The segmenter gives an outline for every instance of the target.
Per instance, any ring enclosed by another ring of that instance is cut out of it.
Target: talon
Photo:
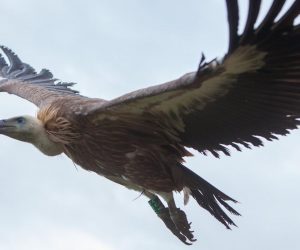
[[[193,242],[197,241],[197,239],[193,238],[194,239],[188,239]]]
[[[190,241],[193,242],[197,240],[195,239],[194,238],[193,232],[194,231],[190,230],[191,221],[190,224],[187,219],[186,215],[183,211],[178,208],[176,210],[170,211],[170,215],[172,220],[176,227],[180,232],[182,234]]]
[[[152,208],[160,219],[164,222],[165,226],[182,242],[187,245],[191,245],[193,244],[191,243],[196,241],[196,239],[194,239],[193,232],[190,228],[191,222],[189,223],[186,216],[184,212],[178,208],[173,210],[173,209],[166,208],[156,195],[155,197],[150,200],[149,203]]]

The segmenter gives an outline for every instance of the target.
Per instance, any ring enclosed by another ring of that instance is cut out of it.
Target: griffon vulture
[[[58,82],[48,70],[44,69],[38,73],[28,64],[21,61],[18,56],[7,47],[0,46],[8,60],[0,56],[0,91],[10,93],[26,99],[39,107],[37,117],[24,115],[0,121],[0,133],[15,139],[33,144],[43,153],[51,157],[64,153],[76,164],[87,170],[92,171],[128,188],[141,192],[150,199],[149,204],[171,232],[186,244],[191,244],[195,239],[190,225],[184,212],[176,206],[173,197],[173,191],[183,191],[185,202],[191,197],[227,228],[235,224],[225,211],[236,215],[240,214],[229,204],[236,201],[193,172],[184,165],[183,157],[192,156],[187,148],[193,148],[204,154],[210,153],[217,157],[222,153],[229,155],[228,148],[232,147],[239,151],[242,147],[261,146],[263,138],[269,140],[277,139],[277,135],[285,135],[299,126],[300,108],[300,25],[293,22],[299,14],[300,1],[296,0],[284,14],[277,18],[286,0],[274,0],[268,12],[260,23],[256,23],[261,1],[250,1],[245,27],[241,34],[238,33],[239,11],[237,0],[227,0],[229,31],[229,44],[228,51],[222,59],[208,62],[202,57],[198,69],[175,80],[148,88],[138,90],[109,101],[103,99],[89,98],[81,95],[72,88],[72,83]],[[160,197],[167,203],[166,208]]]

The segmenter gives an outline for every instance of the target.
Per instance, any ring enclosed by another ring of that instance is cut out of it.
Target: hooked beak
[[[6,126],[5,121],[6,120],[0,120],[0,128],[2,128]]]
[[[8,120],[0,120],[0,131],[2,131],[6,129],[7,128],[14,127],[16,127],[11,124],[10,123]]]

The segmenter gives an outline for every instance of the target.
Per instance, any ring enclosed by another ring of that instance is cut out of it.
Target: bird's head
[[[57,155],[63,152],[61,144],[54,142],[50,140],[44,126],[43,122],[36,118],[31,116],[26,115],[22,116],[15,117],[8,119],[0,120],[0,134],[2,134],[17,140],[28,142],[32,144],[45,154],[51,156]]]
[[[21,116],[15,117],[8,119],[0,120],[0,134],[3,134],[12,138],[22,141],[28,142],[32,142],[40,131],[44,128],[42,124],[37,118],[29,116],[25,115],[27,116]]]

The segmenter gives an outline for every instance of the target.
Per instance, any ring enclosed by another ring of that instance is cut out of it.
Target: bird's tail
[[[226,202],[230,201],[236,203],[237,201],[225,194],[202,178],[195,173],[189,169],[182,165],[181,164],[180,169],[183,173],[179,176],[181,182],[183,186],[188,188],[191,192],[190,193],[200,206],[207,210],[211,214],[219,221],[226,226],[229,230],[231,225],[236,226],[230,217],[225,213],[225,209],[231,213],[235,215],[241,215]]]

